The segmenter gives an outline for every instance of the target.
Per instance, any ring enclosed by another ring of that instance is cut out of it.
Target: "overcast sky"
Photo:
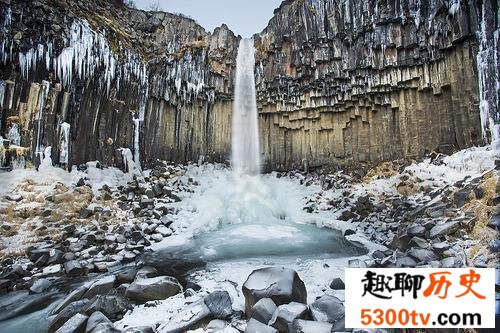
[[[232,31],[245,37],[250,37],[255,33],[261,32],[266,26],[273,14],[273,10],[279,6],[282,0],[135,0],[136,6],[142,9],[148,10],[152,4],[158,3],[162,10],[173,13],[181,13],[190,16],[208,31],[212,32],[214,28],[225,23],[230,27]]]

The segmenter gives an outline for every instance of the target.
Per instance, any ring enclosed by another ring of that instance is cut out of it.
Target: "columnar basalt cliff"
[[[498,6],[496,0],[286,0],[276,11],[267,28],[254,37],[257,54],[256,78],[263,158],[266,170],[382,161],[397,158],[417,158],[432,150],[451,151],[498,138]],[[210,34],[188,17],[160,12],[148,12],[126,7],[121,0],[36,0],[0,0],[0,133],[2,137],[0,165],[10,167],[30,162],[36,164],[49,152],[56,163],[67,167],[92,160],[129,169],[151,165],[157,158],[180,162],[200,160],[225,161],[229,160],[235,64],[239,38],[224,25]]]
[[[210,34],[188,17],[160,12],[147,12],[126,7],[119,1],[30,1],[17,1],[3,0],[0,4],[2,36],[0,51],[1,55],[0,108],[1,134],[11,141],[3,145],[9,148],[11,160],[20,150],[31,161],[39,163],[45,147],[51,146],[53,160],[68,165],[78,164],[91,160],[98,160],[105,164],[129,167],[152,163],[158,158],[175,161],[197,160],[201,155],[214,160],[228,159],[230,149],[230,122],[232,109],[233,73],[239,39],[224,25]]]
[[[305,163],[316,166],[335,163],[374,162],[402,157],[417,158],[432,150],[448,152],[486,141],[498,135],[498,89],[498,20],[497,1],[390,0],[386,1],[322,0],[284,1],[267,27],[256,39],[260,67],[257,71],[258,81],[258,98],[264,150],[269,165],[287,168],[298,167]],[[484,85],[478,88],[478,80]]]

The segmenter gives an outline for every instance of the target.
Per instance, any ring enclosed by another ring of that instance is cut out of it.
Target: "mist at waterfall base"
[[[215,166],[193,167],[187,174],[201,183],[192,196],[185,198],[173,225],[179,235],[192,237],[189,242],[178,247],[170,247],[165,251],[172,260],[214,261],[261,257],[298,257],[319,256],[336,257],[358,255],[364,253],[362,249],[348,242],[338,230],[318,228],[322,221],[320,215],[307,213],[303,210],[306,196],[314,194],[308,188],[286,178],[280,179],[274,175],[260,175],[260,157],[258,119],[256,100],[254,72],[255,66],[255,51],[252,39],[242,39],[238,50],[235,95],[233,114],[231,170]]]

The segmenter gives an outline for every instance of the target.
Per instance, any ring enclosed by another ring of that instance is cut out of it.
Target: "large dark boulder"
[[[245,282],[242,288],[245,299],[245,312],[248,318],[250,316],[252,307],[262,298],[271,298],[276,305],[287,304],[291,302],[306,303],[307,299],[307,294],[305,285],[298,275],[296,271],[282,267],[269,267],[255,270],[251,273]]]
[[[182,287],[178,281],[175,278],[167,276],[159,276],[161,277],[149,278],[138,278],[127,288],[125,295],[127,298],[138,303],[143,303],[154,300],[162,300],[170,297],[182,292]]]

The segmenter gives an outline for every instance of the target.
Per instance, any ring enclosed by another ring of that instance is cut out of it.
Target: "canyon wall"
[[[266,170],[377,162],[397,158],[417,158],[432,150],[448,152],[498,138],[498,9],[496,0],[292,0],[286,0],[275,12],[267,28],[254,36],[257,53],[256,77],[263,158]],[[160,12],[146,12],[124,6],[121,0],[0,0],[0,133],[3,138],[0,147],[0,166],[19,167],[28,162],[38,165],[45,154],[50,154],[55,163],[67,167],[94,160],[128,169],[151,166],[157,158],[179,162],[205,160],[226,162],[230,154],[231,120],[235,64],[239,38],[224,25],[210,34],[188,17]]]
[[[227,160],[230,150],[230,123],[232,108],[233,74],[239,39],[224,25],[209,34],[193,20],[188,17],[160,12],[147,12],[127,7],[120,1],[21,0],[17,1],[1,0],[0,87],[0,116],[1,132],[7,152],[5,159],[15,160],[17,155],[24,155],[25,159],[36,164],[40,163],[46,147],[52,147],[51,156],[54,162],[69,166],[97,160],[106,165],[115,165],[129,169],[152,164],[157,159],[176,161],[198,160],[201,156],[214,161]]]
[[[498,82],[498,10],[496,1],[388,0],[311,0],[307,1],[285,1],[277,11],[266,29],[255,38],[260,65],[257,69],[258,98],[264,150],[269,165],[287,168],[343,163],[376,162],[398,158],[418,158],[432,150],[449,152],[487,141],[498,134],[498,91],[494,87]],[[480,78],[486,86],[477,89]]]

